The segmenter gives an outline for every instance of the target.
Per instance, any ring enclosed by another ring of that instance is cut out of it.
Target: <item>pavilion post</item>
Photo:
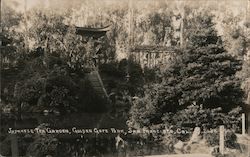
[[[246,133],[246,120],[245,113],[242,113],[242,135],[245,135]]]
[[[224,146],[225,148],[224,143],[224,132],[225,128],[224,130],[224,125],[221,125],[219,128],[219,151],[223,156],[224,152]]]

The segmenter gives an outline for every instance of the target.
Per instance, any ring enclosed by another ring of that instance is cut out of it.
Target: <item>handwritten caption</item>
[[[110,128],[79,128],[75,127],[69,128],[53,128],[47,127],[45,128],[31,128],[21,129],[9,128],[8,131],[9,134],[83,134],[126,134],[159,134],[190,134],[194,131],[190,130],[178,129],[173,130],[169,129],[134,129],[130,128],[126,129]],[[210,132],[216,132],[216,130],[212,131]]]

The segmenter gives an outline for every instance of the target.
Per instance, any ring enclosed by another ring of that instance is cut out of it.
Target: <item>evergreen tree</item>
[[[158,104],[160,106],[161,112],[176,111],[181,108],[184,108],[189,105],[194,101],[205,106],[210,108],[221,107],[226,111],[234,107],[242,104],[242,96],[243,94],[240,88],[240,81],[235,77],[235,73],[241,69],[241,62],[230,55],[224,48],[220,39],[215,30],[212,16],[205,12],[196,12],[193,16],[189,16],[187,28],[186,32],[188,32],[187,37],[187,48],[179,52],[169,68],[164,72],[165,78],[162,84],[162,88],[160,91],[160,96]]]

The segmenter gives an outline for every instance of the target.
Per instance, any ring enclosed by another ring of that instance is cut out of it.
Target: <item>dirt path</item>
[[[177,154],[175,155],[159,155],[145,156],[143,157],[214,157],[212,155],[208,154]]]

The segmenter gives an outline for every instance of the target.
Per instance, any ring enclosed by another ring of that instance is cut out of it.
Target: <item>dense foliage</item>
[[[244,106],[243,99],[244,94],[240,87],[241,81],[236,77],[236,73],[241,70],[241,60],[237,59],[228,53],[223,46],[221,39],[217,34],[212,20],[213,16],[203,11],[195,14],[189,17],[191,21],[187,27],[190,30],[188,36],[187,47],[183,50],[178,51],[176,56],[165,70],[162,71],[162,79],[158,82],[146,87],[143,95],[133,102],[130,112],[129,127],[140,128],[146,127],[150,128],[158,125],[162,125],[166,128],[173,126],[181,128],[192,128],[198,126],[204,129],[216,128],[218,125],[223,124],[227,127],[239,131],[241,108],[232,109],[239,106]]]
[[[235,133],[236,132],[234,132],[230,130],[226,130],[225,135],[225,146],[228,148],[236,149],[240,146],[239,145],[237,142],[237,137]],[[205,138],[209,146],[218,146],[219,144],[219,135],[218,130],[217,132],[207,133],[205,134]]]
[[[187,107],[186,109],[178,111],[176,114],[166,113],[162,119],[163,119],[164,123],[167,127],[171,125],[178,127],[189,127],[193,128],[197,126],[198,126],[205,130],[208,129],[216,128],[218,126],[223,124],[226,128],[231,129],[235,131],[240,131],[240,127],[241,113],[240,115],[241,109],[240,107],[234,109],[227,114],[223,113],[221,108],[209,109],[204,109],[201,104],[201,106],[199,106],[195,104],[192,105]]]
[[[241,62],[233,57],[224,49],[220,39],[217,35],[212,20],[212,16],[206,13],[201,13],[193,17],[194,23],[190,22],[190,29],[196,30],[189,36],[188,48],[180,53],[179,57],[177,57],[170,68],[165,71],[165,82],[163,82],[163,92],[160,93],[162,98],[163,108],[165,110],[173,111],[176,106],[184,106],[188,105],[195,100],[198,104],[202,104],[206,107],[221,107],[226,111],[230,110],[233,106],[242,105],[242,97],[243,93],[240,88],[240,80],[235,75],[241,68]]]
[[[34,135],[37,136],[33,138],[36,139],[31,143],[27,149],[26,155],[31,156],[41,157],[51,155],[55,155],[57,151],[57,149],[59,142],[57,138],[53,135],[39,134],[41,135]],[[41,124],[36,128],[41,129],[46,129],[47,125],[47,124],[42,123],[44,124]]]
[[[45,109],[60,112],[69,112],[82,110],[89,111],[95,108],[93,104],[101,103],[101,97],[99,100],[89,83],[85,78],[85,73],[75,73],[74,70],[69,67],[66,62],[64,62],[58,57],[48,56],[49,66],[44,66],[42,57],[34,58],[19,75],[20,79],[16,84],[14,94],[15,98],[17,101],[17,105],[21,104],[23,111],[30,111],[37,112],[42,111]],[[102,110],[101,108],[98,109]]]
[[[139,64],[136,63],[130,60],[124,59],[123,60],[115,62],[111,62],[106,64],[103,64],[99,67],[101,75],[102,75],[104,80],[105,86],[109,92],[109,93],[113,92],[120,93],[125,91],[129,91],[129,95],[133,96],[142,93],[143,89],[144,80],[142,69]]]

